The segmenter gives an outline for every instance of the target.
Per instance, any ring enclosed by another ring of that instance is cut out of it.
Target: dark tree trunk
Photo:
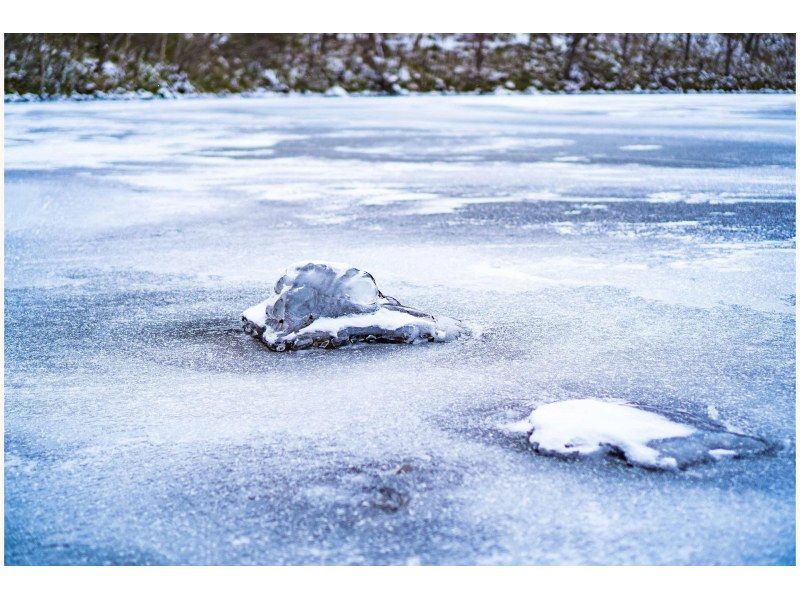
[[[95,68],[97,73],[101,73],[103,62],[105,64],[108,47],[106,36],[107,35],[103,33],[99,33],[98,36],[97,50],[98,60]]]
[[[751,51],[754,39],[756,35],[755,33],[752,33],[747,36],[744,47],[745,52],[749,54],[751,53]]]
[[[577,33],[572,35],[572,38],[563,74],[563,79],[569,79],[571,72],[577,53],[578,48],[585,35]]]
[[[657,51],[660,40],[660,34],[656,34],[654,41],[650,48],[649,53],[649,58],[651,62],[650,70],[650,74],[651,80],[653,80],[657,69],[659,64],[659,56]]]
[[[622,50],[622,62],[627,64],[628,56],[628,51],[630,34],[627,33],[623,35]]]
[[[47,54],[49,49],[47,43],[47,36],[45,33],[39,47],[40,51],[40,80],[39,84],[40,92],[40,96],[44,96],[46,92],[46,84],[47,62]]]
[[[732,59],[735,48],[736,40],[731,33],[726,36],[726,50],[724,68],[724,72],[726,77],[730,75]]]
[[[480,78],[483,66],[485,54],[484,46],[486,37],[485,34],[475,34],[474,42],[475,52],[475,68],[476,76]]]

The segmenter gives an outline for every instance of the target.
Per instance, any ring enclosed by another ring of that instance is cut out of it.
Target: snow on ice
[[[768,451],[768,445],[759,439],[726,431],[720,426],[710,426],[710,421],[702,428],[672,420],[664,415],[627,405],[593,399],[576,399],[545,404],[535,409],[527,419],[511,428],[525,431],[532,446],[539,453],[566,456],[582,456],[611,453],[622,457],[631,464],[652,468],[672,469],[728,457],[739,457],[759,454]]]
[[[355,342],[379,342],[412,343],[451,340],[466,333],[466,328],[459,322],[450,318],[436,317],[402,305],[395,299],[380,292],[371,274],[347,264],[306,262],[290,267],[275,285],[273,294],[266,300],[245,310],[242,315],[245,332],[259,337],[270,349],[280,352],[290,349],[303,349],[313,347],[334,348]]]

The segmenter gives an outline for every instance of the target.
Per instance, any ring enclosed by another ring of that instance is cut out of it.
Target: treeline
[[[559,91],[612,90],[795,90],[795,35],[748,33],[724,34],[180,34],[98,33],[94,34],[5,34],[5,94],[34,94],[39,97],[143,91],[165,95],[199,92],[244,92],[258,90],[313,92],[335,91],[396,93],[438,91],[462,92],[529,89]]]

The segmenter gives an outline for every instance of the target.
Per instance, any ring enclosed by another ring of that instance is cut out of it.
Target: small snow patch
[[[716,459],[727,457],[732,457],[737,455],[736,451],[728,449],[712,449],[708,451],[709,455],[710,455]]]
[[[676,421],[664,415],[622,403],[607,402],[595,399],[577,399],[545,404],[534,410],[526,420],[503,427],[507,432],[526,432],[530,443],[538,453],[565,456],[587,456],[595,454],[610,454],[624,458],[629,464],[656,469],[676,469],[703,462],[715,461],[725,457],[748,456],[765,452],[769,447],[764,441],[742,434],[732,433],[710,423],[693,425]]]
[[[584,156],[574,155],[566,155],[564,156],[558,156],[553,158],[553,161],[557,162],[574,163],[586,163],[590,162],[590,159]]]
[[[659,451],[650,447],[648,443],[659,439],[690,436],[696,430],[692,427],[674,422],[662,416],[625,405],[610,403],[592,399],[562,401],[544,405],[536,409],[527,420],[530,425],[529,441],[541,452],[568,455],[586,455],[600,451],[609,446],[618,447],[629,461],[646,466],[671,468],[677,466],[674,459],[660,455]]]
[[[655,144],[632,144],[628,145],[620,146],[620,149],[624,151],[655,151],[663,148],[663,146]]]

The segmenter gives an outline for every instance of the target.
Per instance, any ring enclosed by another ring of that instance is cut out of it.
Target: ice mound
[[[535,409],[527,419],[512,426],[514,430],[527,432],[532,447],[539,453],[564,456],[584,456],[596,454],[608,454],[622,458],[632,465],[658,469],[682,469],[688,466],[721,459],[749,456],[766,452],[770,446],[763,440],[727,430],[714,422],[695,419],[690,422],[680,422],[664,415],[625,404],[607,402],[594,399],[578,399],[545,404]]]
[[[272,350],[281,351],[314,347],[333,348],[355,342],[377,342],[410,343],[429,341],[448,341],[468,333],[466,327],[455,319],[430,315],[402,305],[395,299],[380,292],[372,275],[365,271],[345,264],[306,262],[290,267],[275,285],[273,294],[264,301],[245,310],[242,314],[244,331],[258,337]]]

